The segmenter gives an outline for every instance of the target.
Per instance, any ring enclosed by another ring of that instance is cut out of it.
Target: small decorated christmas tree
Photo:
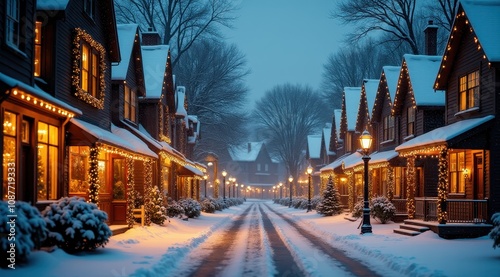
[[[163,198],[162,194],[159,189],[158,186],[154,186],[149,192],[149,197],[148,197],[150,200],[149,209],[146,210],[146,213],[149,213],[149,216],[151,220],[151,222],[159,225],[163,225],[164,222],[167,218],[166,214],[166,209],[163,203]]]
[[[340,201],[340,194],[336,188],[334,187],[333,182],[330,175],[328,182],[325,191],[324,189],[322,200],[318,204],[316,208],[317,213],[321,214],[325,216],[329,216],[336,215],[341,213],[342,209]]]

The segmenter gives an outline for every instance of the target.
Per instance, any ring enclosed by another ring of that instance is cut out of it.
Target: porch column
[[[99,200],[98,198],[100,183],[99,185],[98,166],[98,160],[99,150],[96,144],[93,144],[89,149],[89,201],[97,205],[99,204]]]
[[[355,195],[354,190],[354,174],[352,173],[350,174],[346,173],[348,176],[348,190],[349,200],[348,204],[349,206],[349,210],[352,211],[354,210],[354,205],[356,204],[357,200],[354,199]]]
[[[394,196],[394,169],[392,166],[388,166],[387,169],[387,185],[388,189],[387,198],[390,200],[388,201],[392,201]]]
[[[147,159],[143,161],[145,174],[144,187],[145,185],[144,191],[145,189],[144,195],[145,195],[144,199],[145,211],[145,226],[150,226],[151,224],[151,212],[153,209],[152,205],[153,207],[154,203],[151,201],[152,189],[152,161],[149,159]]]
[[[127,210],[126,215],[127,213],[127,224],[129,228],[132,228],[135,222],[134,214],[133,213],[133,209],[136,208],[135,205],[135,200],[136,192],[135,194],[134,172],[134,160],[131,158],[126,158],[127,176]]]
[[[438,166],[439,173],[438,178],[438,189],[437,212],[438,222],[441,224],[446,224],[447,218],[447,207],[446,203],[447,199],[448,183],[448,149],[444,146],[440,151],[439,155]]]
[[[415,155],[409,155],[407,158],[407,199],[406,208],[407,206],[408,219],[414,219],[415,215],[415,181],[416,177],[415,164]]]

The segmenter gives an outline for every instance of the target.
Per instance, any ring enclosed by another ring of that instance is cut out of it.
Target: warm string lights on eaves
[[[462,32],[462,29],[458,29],[456,25],[455,25],[450,35],[450,38],[446,48],[446,50],[443,56],[443,62],[441,68],[441,69],[445,69],[445,66],[444,62],[447,61],[449,53],[452,49],[452,42],[455,38],[456,33],[458,32]],[[474,31],[472,27],[469,23],[470,23],[466,16],[464,11],[460,12],[462,13],[457,13],[456,17],[455,22],[459,22],[463,17],[465,21],[465,25],[468,29],[470,33],[474,33]],[[477,37],[478,36],[474,36],[474,42],[476,46],[477,51],[481,51],[482,47]],[[439,85],[439,81],[442,74],[438,73],[437,80],[434,86],[435,89],[438,89]],[[483,53],[482,58],[483,56],[483,60],[487,60],[487,56]],[[491,62],[488,62],[488,66],[491,67]]]
[[[17,98],[30,104],[44,108],[48,111],[54,113],[58,114],[61,116],[69,117],[70,118],[74,117],[74,114],[62,108],[40,99],[19,89],[15,89],[13,90],[12,91],[12,95]]]

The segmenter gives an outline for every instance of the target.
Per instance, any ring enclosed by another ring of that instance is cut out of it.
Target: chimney
[[[148,31],[142,33],[142,45],[160,45],[161,43],[161,39],[159,33],[151,28],[153,27],[148,27]]]
[[[432,20],[428,20],[428,25],[424,31],[425,35],[425,54],[428,55],[437,55],[437,32],[438,26],[434,25]]]
[[[252,152],[251,151],[251,144],[249,141],[248,146],[248,153]]]

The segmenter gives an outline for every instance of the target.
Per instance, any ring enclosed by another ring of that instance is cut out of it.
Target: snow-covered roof
[[[345,100],[345,104],[347,120],[347,130],[350,131],[355,131],[356,125],[356,121],[359,108],[359,106],[361,95],[361,87],[345,87],[344,90]]]
[[[342,113],[342,110],[340,109],[336,109],[334,110],[335,122],[336,133],[337,141],[341,140],[340,139],[340,125]]]
[[[340,157],[331,163],[325,166],[320,169],[320,172],[331,170],[333,170],[336,168],[340,167],[344,162],[344,166],[345,165],[357,162],[359,160],[361,160],[362,154],[358,152],[355,152],[351,154],[347,154],[341,157]]]
[[[417,148],[422,146],[431,145],[446,144],[447,141],[456,137],[461,134],[495,118],[492,114],[481,118],[468,119],[459,121],[449,125],[435,129],[422,135],[416,137],[396,147],[396,151],[400,152],[409,149]]]
[[[145,143],[128,131],[122,128],[120,128],[114,125],[111,126],[111,132],[90,123],[75,118],[71,118],[70,122],[79,128],[83,130],[89,134],[93,136],[98,140],[104,143],[112,145],[135,153],[152,157],[157,158],[157,154],[150,150]]]
[[[497,35],[500,34],[500,0],[461,0],[460,2],[483,49],[489,61],[494,62],[500,61],[500,40]]]
[[[249,142],[247,143],[236,147],[232,147],[229,149],[229,153],[233,161],[238,161],[251,162],[256,160],[260,152],[262,147],[265,144],[262,142]]]
[[[307,136],[308,148],[309,158],[312,159],[318,159],[320,158],[321,148],[321,136],[323,135],[309,135]]]
[[[169,47],[168,45],[148,45],[141,47],[142,51],[144,73],[146,92],[146,98],[160,98],[163,90],[163,83],[166,70]]]
[[[368,113],[371,119],[371,112],[373,108],[376,96],[379,83],[379,79],[365,79],[363,84],[365,91],[367,103],[367,107]]]
[[[138,24],[117,24],[117,30],[120,49],[120,53],[121,59],[120,63],[112,65],[112,71],[111,69],[112,76],[112,80],[126,80],[127,73],[129,66],[131,60],[134,43],[136,39],[136,35],[138,28]]]
[[[189,164],[186,164],[185,166],[184,164],[184,168],[188,169],[190,171],[194,174],[199,176],[203,176],[205,174],[202,171],[193,166]]]
[[[65,10],[69,2],[69,0],[38,0],[36,3],[38,11],[39,10]]]
[[[15,79],[0,72],[0,82],[5,83],[7,87],[12,88],[18,88],[22,90],[33,98],[43,102],[48,103],[47,102],[62,109],[66,110],[77,115],[82,115],[82,111],[54,97],[48,93],[44,91],[37,86],[31,86],[19,80]]]
[[[148,142],[149,143],[159,149],[162,149],[162,146],[158,140],[154,139],[144,127],[143,127],[140,123],[138,128],[136,128],[131,125],[125,121],[121,121],[121,123],[125,125],[131,130],[133,130],[133,134],[134,133],[144,141]]]
[[[369,165],[383,162],[386,162],[398,156],[398,153],[394,150],[387,150],[389,151],[377,152],[376,152],[370,155],[371,158],[369,162]]]
[[[445,93],[441,90],[435,91],[433,87],[435,79],[441,64],[442,56],[416,55],[410,54],[405,54],[403,58],[406,66],[413,91],[416,106],[445,106]]]
[[[176,103],[176,113],[174,113],[178,116],[187,117],[187,112],[184,106],[185,98],[185,87],[183,86],[178,86],[176,91],[176,95],[175,99]]]
[[[400,66],[385,66],[384,65],[383,70],[387,83],[387,88],[390,94],[391,101],[393,102],[396,93],[398,81],[399,76],[401,68]]]
[[[335,153],[334,151],[330,151],[330,147],[331,133],[332,128],[331,123],[328,123],[323,129],[323,136],[324,144],[326,151],[327,155],[335,155]]]

